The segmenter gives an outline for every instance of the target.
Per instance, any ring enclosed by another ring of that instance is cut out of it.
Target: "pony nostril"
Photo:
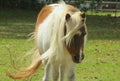
[[[80,57],[78,56],[73,56],[73,58],[72,58],[75,63],[79,63]]]
[[[86,20],[82,19],[82,23],[83,22]]]
[[[72,58],[75,63],[80,63],[84,58],[84,54],[82,54],[79,56],[80,55],[74,56]]]
[[[78,56],[74,56],[74,59],[77,61],[79,61],[79,57]]]
[[[84,18],[86,17],[84,12],[83,14],[82,12],[81,17]]]

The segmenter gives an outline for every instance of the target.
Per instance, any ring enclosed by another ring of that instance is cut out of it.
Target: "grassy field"
[[[87,15],[88,38],[85,50],[85,57],[84,61],[80,64],[77,65],[76,73],[77,81],[119,81],[120,79],[120,18],[109,17],[104,15],[98,15],[98,16],[88,14],[90,15]],[[11,54],[13,57],[15,65],[16,65],[19,67],[23,65],[27,65],[29,62],[29,57],[25,58],[22,62],[21,60],[22,56],[28,51],[34,47],[34,42],[32,41],[27,42],[28,34],[34,31],[35,21],[36,23],[37,12],[33,11],[15,10],[2,10],[4,11],[0,11],[0,81],[14,81],[6,76],[5,72],[9,69],[12,70],[10,66],[10,54],[9,49],[11,52]],[[33,77],[22,81],[41,81],[43,73],[43,67],[41,67],[39,71]]]

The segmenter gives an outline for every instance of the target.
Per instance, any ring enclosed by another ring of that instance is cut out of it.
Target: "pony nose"
[[[73,56],[73,60],[75,63],[79,63],[80,62],[80,58],[78,54],[77,56]]]
[[[83,18],[87,17],[86,16],[85,13],[82,13],[81,16]]]
[[[77,55],[72,57],[73,61],[73,62],[78,63],[80,63],[84,58],[84,54],[82,53],[79,55]]]

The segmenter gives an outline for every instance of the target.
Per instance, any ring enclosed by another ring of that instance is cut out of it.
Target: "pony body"
[[[75,67],[76,63],[78,63],[82,61],[83,57],[83,52],[85,36],[87,31],[86,29],[84,13],[83,13],[78,9],[71,5],[66,4],[63,2],[62,2],[58,4],[53,4],[45,6],[40,12],[37,19],[35,31],[34,36],[36,44],[36,50],[38,50],[39,56],[40,57],[35,58],[35,61],[31,64],[32,65],[22,72],[24,72],[24,74],[18,74],[20,75],[14,74],[10,74],[12,73],[7,72],[7,75],[12,78],[18,79],[22,79],[27,78],[33,74],[34,74],[41,64],[42,62],[45,66],[45,70],[44,74],[43,81],[50,81],[49,76],[51,73],[53,81],[58,81],[58,77],[60,80],[60,81],[64,81],[64,74],[66,74],[68,79],[68,81],[75,81]]]

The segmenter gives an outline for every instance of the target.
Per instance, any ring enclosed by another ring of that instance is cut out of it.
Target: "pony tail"
[[[42,63],[40,59],[39,61],[38,61],[32,65],[29,69],[24,70],[24,71],[25,72],[21,71],[21,74],[12,74],[11,72],[7,71],[6,74],[7,76],[13,79],[22,79],[20,80],[25,79],[33,75],[37,70],[41,64]]]

